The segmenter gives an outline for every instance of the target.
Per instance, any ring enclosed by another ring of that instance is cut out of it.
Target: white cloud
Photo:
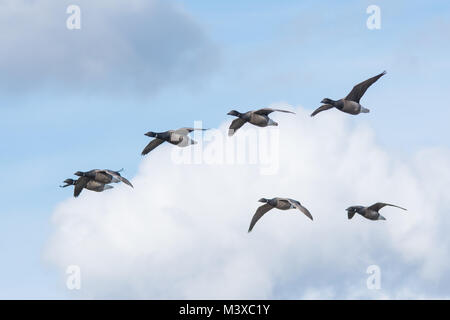
[[[296,117],[273,116],[280,123],[279,170],[276,175],[261,175],[257,165],[177,165],[171,162],[171,145],[163,145],[143,159],[139,172],[133,180],[134,190],[121,184],[111,191],[98,194],[86,191],[77,199],[70,199],[58,205],[53,216],[54,230],[46,251],[46,258],[63,272],[68,265],[80,265],[82,272],[82,297],[163,298],[405,298],[449,297],[447,272],[449,262],[448,211],[450,207],[450,151],[446,149],[422,150],[410,159],[400,159],[390,155],[377,145],[374,132],[365,124],[363,115],[353,122],[349,116],[331,110],[312,120],[304,108],[298,108]],[[285,212],[273,210],[261,219],[249,235],[247,229],[260,197],[284,196],[298,199],[313,213],[314,222],[293,210]],[[393,208],[383,208],[383,214],[388,220],[374,222],[356,216],[349,222],[344,208],[357,204],[367,205],[378,201],[393,203],[409,208],[407,212]],[[381,267],[381,290],[367,290],[366,285],[366,268],[373,263]],[[226,132],[228,121],[219,128]]]
[[[127,92],[150,94],[167,85],[176,85],[189,83],[207,74],[214,69],[217,62],[217,50],[200,25],[180,6],[157,0],[109,1],[105,0],[91,1],[49,1],[6,0],[0,3],[0,28],[5,31],[0,33],[0,66],[2,70],[0,81],[7,92],[34,89],[42,89],[44,85],[62,90],[85,90],[95,92],[106,89],[108,93]],[[66,20],[70,15],[66,13],[67,6],[77,4],[81,10],[81,30],[69,30],[66,26]]]

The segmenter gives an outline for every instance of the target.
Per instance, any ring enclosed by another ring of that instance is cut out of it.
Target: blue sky
[[[0,50],[1,116],[1,166],[3,170],[0,242],[3,257],[0,267],[0,298],[69,298],[60,273],[41,256],[52,232],[51,217],[56,206],[71,196],[71,191],[57,186],[76,171],[97,168],[125,169],[124,176],[135,177],[141,162],[140,152],[149,139],[142,134],[150,130],[159,131],[191,125],[201,119],[206,127],[217,127],[230,118],[225,114],[231,109],[246,110],[275,103],[284,103],[313,111],[324,97],[337,99],[345,96],[356,83],[385,70],[388,74],[368,90],[361,103],[371,109],[371,114],[352,118],[349,126],[368,125],[376,132],[376,143],[400,159],[407,159],[423,148],[448,148],[450,111],[446,96],[450,85],[448,52],[450,48],[449,29],[450,5],[448,1],[421,2],[401,1],[296,1],[180,1],[160,3],[155,8],[146,6],[138,13],[88,4],[84,1],[43,1],[41,6],[25,1],[1,1],[0,38],[7,45]],[[71,3],[80,5],[82,13],[82,29],[69,31],[65,27],[65,8]],[[368,30],[366,8],[372,4],[380,5],[382,18],[381,30]]]

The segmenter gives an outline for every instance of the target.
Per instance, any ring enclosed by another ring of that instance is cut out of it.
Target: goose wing
[[[262,108],[264,109],[260,109],[253,112],[256,114],[265,115],[267,115],[271,113],[276,111],[279,112],[290,113],[295,114],[294,112],[286,110],[278,109],[266,108]]]
[[[148,143],[148,144],[143,150],[141,154],[141,155],[145,155],[147,154],[164,142],[165,141],[157,138],[156,138],[154,139]]]
[[[308,209],[301,205],[301,203],[295,200],[291,199],[287,199],[288,202],[293,205],[299,210],[303,213],[309,218],[312,220],[313,220],[313,218],[311,214]]]
[[[133,188],[134,188],[134,187],[129,180],[124,177],[119,175],[120,180],[124,183],[128,185]]]
[[[74,189],[74,197],[78,197],[82,191],[87,185],[87,183],[92,179],[82,176],[84,177],[80,177],[75,184]]]
[[[323,105],[316,109],[310,116],[312,117],[319,113],[323,111],[328,110],[334,107],[335,106],[328,104],[324,104],[326,105]]]
[[[248,232],[251,232],[254,226],[259,219],[267,212],[273,208],[270,204],[266,203],[265,204],[259,207],[256,211],[251,221]]]
[[[182,135],[186,135],[196,130],[199,130],[204,131],[208,129],[200,128],[184,127],[182,128],[180,128],[174,131],[174,133]]]
[[[367,209],[375,211],[377,211],[377,212],[381,209],[386,206],[390,206],[399,208],[403,210],[408,210],[404,208],[396,205],[386,203],[378,202],[368,207]]]
[[[354,86],[350,93],[349,93],[345,99],[346,100],[354,101],[358,103],[368,88],[381,77],[385,74],[386,74],[386,71],[383,71],[383,72],[377,75],[358,84]]]
[[[133,188],[134,188],[130,181],[124,177],[118,172],[120,171],[104,170],[107,173],[119,179],[124,183],[128,185]],[[122,170],[121,168],[120,172]]]
[[[228,136],[232,136],[238,129],[244,125],[247,121],[244,120],[240,118],[236,118],[238,119],[233,120],[229,128],[228,132]]]

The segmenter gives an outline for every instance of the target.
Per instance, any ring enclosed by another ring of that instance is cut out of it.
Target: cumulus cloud
[[[14,90],[20,91],[39,88],[52,85],[62,89],[120,92],[127,91],[150,94],[165,86],[187,83],[202,77],[212,71],[217,61],[217,50],[202,28],[182,7],[158,0],[109,1],[105,0],[93,1],[45,1],[8,0],[0,2],[0,28],[5,31],[0,33],[0,63],[2,87],[9,91]],[[66,26],[66,21],[70,15],[66,13],[67,6],[77,4],[81,10],[81,30],[69,30]]]
[[[58,205],[53,215],[53,233],[45,252],[46,259],[63,273],[68,265],[79,265],[82,273],[82,296],[92,298],[282,298],[290,299],[331,298],[414,298],[448,297],[449,237],[448,233],[450,200],[450,153],[448,149],[422,150],[411,158],[403,159],[389,154],[377,144],[374,132],[361,116],[357,121],[345,115],[331,111],[314,119],[309,118],[307,111],[299,106],[296,117],[273,116],[279,123],[279,170],[273,175],[261,175],[258,164],[174,164],[171,158],[172,145],[163,145],[142,160],[138,174],[132,179],[135,189],[119,185],[112,190],[101,194],[85,191],[79,199],[69,199]],[[314,222],[295,211],[271,211],[261,219],[249,235],[247,229],[260,197],[290,197],[298,200],[313,213]],[[408,208],[407,212],[393,208],[383,208],[386,221],[369,221],[359,216],[347,221],[345,207],[358,204],[368,205],[380,201],[394,203]],[[370,290],[366,288],[367,268],[375,264],[381,269],[381,290]],[[219,139],[192,148],[212,148]],[[227,122],[218,128],[226,134]],[[252,129],[244,126],[236,135]]]

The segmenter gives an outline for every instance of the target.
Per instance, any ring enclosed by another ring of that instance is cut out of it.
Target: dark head
[[[81,177],[85,175],[85,173],[80,171],[78,171],[73,174],[80,177]]]
[[[322,99],[321,103],[326,104],[334,105],[335,101],[328,98],[323,98],[325,99]]]
[[[144,134],[149,137],[155,137],[155,138],[159,135],[157,133],[150,131]]]
[[[64,180],[65,185],[59,186],[63,188],[68,186],[73,185],[75,184],[76,180],[71,179],[68,179]]]
[[[235,110],[232,110],[226,114],[229,115],[238,117],[242,114],[241,113]]]
[[[352,206],[346,209],[346,210],[348,214],[348,219],[351,219],[355,214],[356,213],[357,213],[359,209],[364,208],[361,206]]]
[[[262,198],[257,201],[264,203],[268,203],[269,201],[269,200],[265,198]]]

